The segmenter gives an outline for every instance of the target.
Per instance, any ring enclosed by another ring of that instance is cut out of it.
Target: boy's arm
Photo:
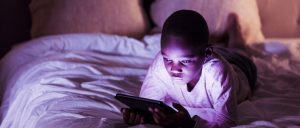
[[[151,75],[147,75],[147,76],[144,81],[142,87],[140,91],[140,97],[156,100],[164,101],[166,94],[165,88],[163,83],[160,79],[155,76]]]
[[[227,113],[229,112],[224,112],[216,110],[219,108],[197,108],[185,107],[189,112],[191,116],[193,116],[194,121],[196,121],[196,123],[195,128],[197,128],[205,126],[207,128],[216,128],[231,127],[236,125],[236,123],[235,116],[231,115],[232,114],[237,112],[234,112],[230,114]],[[228,108],[231,109],[233,108]]]
[[[186,107],[186,108],[197,123],[195,124],[198,125],[205,125],[208,127],[230,127],[235,126],[236,118],[237,104],[236,97],[234,89],[235,89],[235,81],[233,77],[233,70],[229,67],[225,67],[226,65],[216,62],[218,63],[213,63],[207,71],[208,72],[206,76],[204,76],[208,79],[206,80],[207,86],[208,99],[211,104],[211,108],[192,108]]]
[[[151,99],[164,101],[166,94],[166,83],[165,79],[167,79],[166,76],[168,75],[167,72],[164,72],[165,68],[163,64],[162,56],[159,53],[154,60],[152,64],[149,68],[146,76],[142,85],[140,92],[140,97],[142,97]]]

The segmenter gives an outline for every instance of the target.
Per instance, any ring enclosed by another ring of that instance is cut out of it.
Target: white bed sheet
[[[94,128],[105,127],[104,122],[109,122],[116,127],[128,127],[122,123],[119,109],[124,106],[112,97],[119,92],[137,95],[147,70],[159,48],[160,35],[146,35],[143,40],[137,40],[125,37],[99,34],[75,34],[68,35],[50,36],[29,41],[18,46],[1,60],[0,74],[1,90],[6,90],[3,94],[1,110],[1,128],[40,128],[54,128],[52,127],[61,128],[69,127],[76,128]],[[261,55],[253,58],[258,68],[258,84],[259,88],[252,99],[239,105],[238,109],[239,117],[239,127],[300,127],[300,121],[300,39],[268,39],[264,44],[253,46]],[[141,125],[138,127],[153,127],[150,125]]]

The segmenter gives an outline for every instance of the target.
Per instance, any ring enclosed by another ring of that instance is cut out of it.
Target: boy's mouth
[[[177,73],[171,73],[171,75],[172,77],[177,79],[181,79],[182,75],[183,74]]]

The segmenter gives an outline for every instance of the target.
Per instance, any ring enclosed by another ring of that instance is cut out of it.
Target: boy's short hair
[[[164,23],[162,30],[161,42],[163,43],[164,42],[168,40],[169,36],[178,36],[184,39],[187,42],[192,44],[189,45],[193,45],[195,47],[204,47],[208,44],[209,36],[209,31],[208,26],[203,16],[196,12],[191,10],[180,10],[175,12],[168,17]]]

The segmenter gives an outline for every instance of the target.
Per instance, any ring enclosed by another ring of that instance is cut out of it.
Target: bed
[[[66,4],[66,0],[57,1],[53,0],[37,1],[39,0],[31,0],[30,7],[32,15],[31,39],[17,45],[1,59],[0,67],[1,97],[1,128],[64,128],[68,127],[77,128],[131,127],[159,127],[154,125],[145,124],[136,126],[129,126],[123,123],[120,108],[126,106],[114,99],[115,93],[124,93],[138,96],[140,88],[149,66],[160,48],[160,36],[159,27],[168,14],[175,10],[188,8],[199,11],[205,15],[210,25],[211,32],[217,36],[223,33],[224,19],[223,15],[202,8],[198,10],[195,3],[188,5],[189,1],[183,1],[175,0],[171,3],[167,0],[155,1],[147,4],[151,7],[142,6],[140,0],[134,0],[130,2],[120,1],[104,2],[100,0],[92,0],[85,2],[78,0],[71,4]],[[242,11],[231,7],[235,4],[230,3],[230,11],[240,12],[241,17],[245,14],[250,14],[243,19],[243,29],[248,32],[247,42],[251,48],[255,49],[253,58],[258,70],[257,89],[252,98],[238,105],[238,123],[237,128],[269,127],[274,128],[289,127],[293,128],[300,127],[300,32],[299,27],[291,27],[290,23],[277,25],[283,21],[273,20],[278,17],[270,16],[278,6],[282,7],[281,16],[286,18],[288,23],[295,18],[283,13],[299,14],[299,0],[290,0],[284,3],[268,0],[246,1],[227,0],[234,3],[239,7],[248,7]],[[97,15],[106,15],[112,13],[103,21],[98,17],[88,18]],[[203,2],[218,2],[218,0],[199,0],[199,5]],[[64,13],[76,13],[77,19],[68,15]],[[229,6],[226,2],[221,5],[214,5],[224,9],[224,5]],[[109,10],[112,5],[120,10],[115,11]],[[208,17],[211,12],[219,18]],[[123,13],[131,13],[125,17],[122,17]],[[86,8],[76,9],[79,5]],[[90,21],[85,21],[82,17],[86,17]],[[94,5],[100,5],[98,9]],[[157,15],[157,12],[164,12]],[[148,10],[149,15],[145,15]],[[86,16],[86,12],[91,15]],[[275,23],[278,27],[274,28]],[[272,22],[275,22],[271,28]],[[83,26],[85,22],[87,27]]]

